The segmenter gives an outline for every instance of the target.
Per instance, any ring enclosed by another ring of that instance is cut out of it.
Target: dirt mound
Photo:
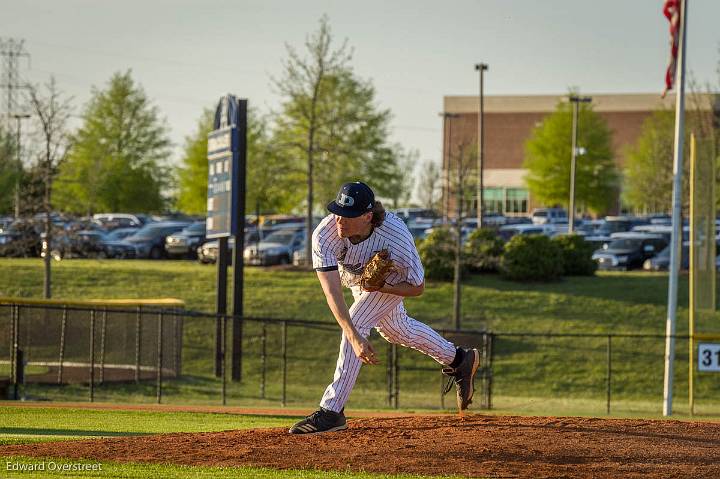
[[[585,478],[720,478],[720,423],[572,418],[469,415],[463,422],[456,416],[422,416],[398,418],[370,418],[350,420],[348,431],[310,436],[293,436],[279,428],[188,434],[172,434],[82,441],[46,443],[0,447],[0,455],[21,455],[78,458],[127,462],[145,462],[227,466],[248,465],[287,469],[347,470],[390,473],[447,474],[490,477],[557,478],[562,477]]]

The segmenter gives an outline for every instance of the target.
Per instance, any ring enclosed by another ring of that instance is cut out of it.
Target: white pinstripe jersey
[[[374,228],[370,236],[358,244],[352,244],[348,238],[340,238],[337,233],[335,219],[333,214],[326,216],[314,231],[312,237],[312,253],[313,267],[319,271],[339,270],[343,286],[358,287],[359,279],[366,264],[375,253],[384,249],[388,250],[397,270],[386,279],[387,283],[392,285],[405,281],[416,286],[424,282],[424,271],[412,236],[406,225],[397,215],[387,212],[384,220],[381,226]]]

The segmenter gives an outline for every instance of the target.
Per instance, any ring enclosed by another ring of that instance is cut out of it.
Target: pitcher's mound
[[[308,436],[294,436],[279,428],[230,431],[214,433],[173,434],[23,445],[0,447],[0,454],[94,459],[127,462],[146,462],[225,466],[251,465],[285,469],[311,469],[449,475],[454,474],[479,477],[572,478],[720,478],[720,423],[576,418],[491,416],[469,415],[463,422],[456,416],[423,416],[396,418],[371,418],[350,420],[347,431]]]

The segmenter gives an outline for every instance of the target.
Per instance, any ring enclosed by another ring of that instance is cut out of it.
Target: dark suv
[[[592,258],[598,262],[599,269],[611,269],[628,270],[642,267],[644,262],[654,256],[666,247],[668,243],[666,239],[659,235],[655,235],[638,233],[616,233],[610,242],[594,252]]]
[[[184,229],[191,224],[188,222],[163,222],[151,223],[141,228],[134,234],[126,238],[124,242],[131,244],[136,248],[138,258],[160,259],[166,256],[165,244],[167,237]]]

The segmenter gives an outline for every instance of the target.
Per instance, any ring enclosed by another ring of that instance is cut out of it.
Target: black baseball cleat
[[[347,428],[346,419],[343,412],[337,413],[333,411],[321,408],[296,424],[289,430],[289,434],[315,434],[343,430]]]
[[[450,378],[443,393],[448,393],[454,382],[456,387],[458,408],[461,411],[465,410],[472,402],[474,391],[474,378],[480,362],[480,356],[477,349],[464,349],[462,359],[456,368],[449,367],[443,368],[442,373]]]

